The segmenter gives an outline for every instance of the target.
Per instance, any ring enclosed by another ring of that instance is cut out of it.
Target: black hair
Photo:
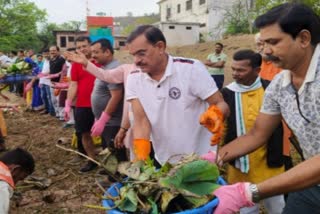
[[[113,54],[114,54],[114,50],[109,40],[104,38],[100,39],[92,43],[91,46],[99,43],[101,45],[101,49],[104,53],[107,49]]]
[[[60,50],[59,46],[55,45],[51,45],[53,46],[50,46],[51,49],[51,47],[55,47],[57,51],[61,51]]]
[[[11,53],[16,56],[17,55],[17,51],[13,50],[12,49]]]
[[[41,54],[37,54],[37,57],[43,57],[43,55]]]
[[[80,42],[88,41],[89,45],[91,43],[91,39],[87,36],[79,36],[81,37],[77,37],[75,41],[75,43]]]
[[[46,53],[49,52],[49,48],[48,50],[47,48],[43,50],[42,53]]]
[[[75,48],[67,48],[67,51],[75,51],[77,49]]]
[[[33,158],[31,154],[25,150],[20,148],[16,148],[16,149],[9,151],[4,154],[0,157],[0,161],[7,165],[14,164],[21,166],[22,170],[28,173],[28,174],[32,174],[34,170],[35,166],[35,163]]]
[[[281,30],[286,33],[291,35],[294,40],[302,30],[308,30],[311,35],[311,45],[316,46],[320,41],[320,19],[318,15],[310,8],[304,4],[294,3],[286,3],[275,7],[266,13],[260,16],[256,19],[254,24],[259,29],[276,23],[280,25]]]
[[[240,50],[235,53],[234,52],[233,59],[234,60],[238,61],[243,60],[248,60],[250,61],[250,65],[255,69],[260,67],[262,62],[262,58],[261,54],[257,53],[252,50],[248,49],[244,49],[246,50]]]
[[[164,42],[164,44],[166,44],[166,40],[161,30],[154,26],[150,25],[143,25],[139,26],[133,31],[131,33],[128,37],[127,39],[127,43],[131,43],[134,40],[139,36],[142,35],[144,35],[149,43],[153,45],[160,41]]]
[[[222,43],[218,42],[214,44],[217,45],[219,45],[223,50],[223,46],[224,47]]]

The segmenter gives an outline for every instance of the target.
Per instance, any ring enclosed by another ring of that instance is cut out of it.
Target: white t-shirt
[[[13,190],[9,184],[7,182],[3,181],[0,180],[0,213],[3,214],[7,214],[9,212],[10,198],[11,198],[13,194]]]
[[[210,150],[215,150],[216,147],[210,147],[210,139],[212,135],[208,130],[199,124],[199,119],[201,114],[206,111],[208,105],[205,100],[219,90],[214,81],[203,64],[197,60],[182,58],[174,58],[169,55],[168,64],[164,75],[159,82],[150,78],[150,76],[138,70],[133,72],[128,76],[126,92],[126,100],[139,99],[151,124],[151,129],[152,141],[156,158],[163,165],[166,161],[175,162],[182,155],[196,153],[200,155],[206,153]]]
[[[49,60],[45,59],[44,61],[43,68],[41,72],[41,73],[45,74],[49,74],[50,70],[50,67]],[[51,80],[45,77],[43,77],[39,79],[39,84],[43,84],[46,85],[51,86]]]

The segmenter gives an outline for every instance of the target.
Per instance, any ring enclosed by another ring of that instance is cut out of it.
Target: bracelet
[[[120,128],[126,131],[127,133],[128,129],[121,126]]]

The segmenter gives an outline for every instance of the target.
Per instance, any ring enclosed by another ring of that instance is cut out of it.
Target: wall
[[[158,27],[161,29],[164,34],[166,38],[167,44],[169,46],[178,46],[195,44],[199,42],[199,24],[194,24],[188,23],[184,24],[180,23],[160,23]],[[175,29],[170,29],[170,28],[174,28]]]

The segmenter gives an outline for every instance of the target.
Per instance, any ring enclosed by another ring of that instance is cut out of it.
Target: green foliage
[[[230,34],[232,35],[242,33],[250,33],[250,28],[248,19],[248,15],[245,8],[247,6],[240,1],[234,5],[230,11],[226,11],[223,22],[225,23],[226,27],[226,34]]]
[[[288,2],[297,2],[305,4],[312,8],[320,16],[320,0],[257,0],[253,1],[254,4],[252,8],[247,4],[243,3],[246,1],[238,1],[231,9],[226,11],[224,18],[222,22],[222,25],[226,26],[226,34],[231,34],[231,35],[235,34],[244,33],[252,33],[252,24],[258,16],[263,14],[272,8],[278,5]]]
[[[190,155],[174,165],[167,163],[158,170],[154,167],[153,161],[149,159],[146,162],[140,161],[132,163],[126,162],[119,163],[118,168],[118,172],[129,177],[123,183],[123,187],[120,188],[120,198],[114,198],[115,206],[122,211],[128,211],[138,213],[165,213],[172,213],[184,210],[191,209],[201,206],[209,202],[213,197],[212,192],[220,186],[216,184],[219,174],[217,166],[207,161],[199,159],[198,155]]]
[[[134,22],[133,23],[128,25],[122,30],[121,34],[125,35],[129,35],[137,26],[141,25],[152,24],[159,21],[159,17],[154,15],[149,15],[145,14],[147,15],[135,18]]]
[[[215,189],[220,186],[216,184],[219,174],[218,169],[216,165],[212,164],[205,160],[197,160],[192,162],[191,162],[170,170],[169,176],[160,179],[160,184],[166,187],[173,187],[177,189],[182,189],[198,195],[202,195],[211,194]]]
[[[36,48],[40,46],[40,42],[37,38],[37,22],[44,21],[46,14],[45,10],[40,10],[34,3],[27,0],[14,0],[8,1],[4,0],[0,0],[0,33],[1,31],[0,40],[0,50],[5,51],[16,50],[22,48],[26,49],[31,48]]]

